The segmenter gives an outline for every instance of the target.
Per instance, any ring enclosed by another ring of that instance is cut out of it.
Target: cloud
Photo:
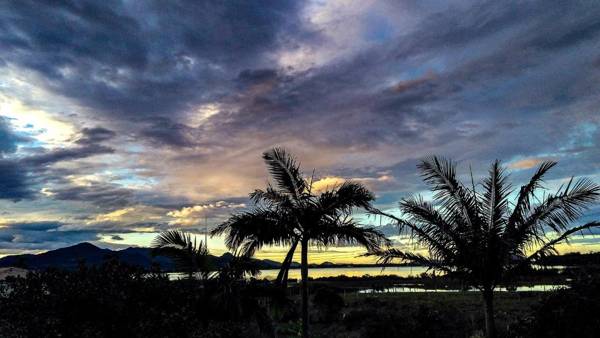
[[[276,80],[278,76],[277,70],[273,69],[245,69],[239,73],[237,80],[238,80],[240,84],[248,86],[249,85],[254,85],[266,83],[271,82]]]
[[[26,173],[22,169],[18,164],[13,161],[0,159],[0,172],[2,173],[0,176],[0,199],[7,199],[15,201],[33,197],[34,193]]]
[[[0,180],[0,199],[10,199],[16,201],[35,197],[34,191],[36,186],[45,179],[50,181],[52,176],[46,176],[49,172],[49,167],[55,164],[88,158],[98,155],[112,154],[115,150],[101,143],[113,137],[114,133],[108,130],[100,128],[90,129],[82,129],[81,137],[75,142],[78,146],[72,146],[47,150],[38,148],[32,153],[23,156],[0,159],[0,169],[2,173]],[[6,140],[14,143],[4,145],[12,153],[16,152],[16,142],[32,143],[34,139],[8,136],[15,134],[8,126],[0,124],[0,135],[3,127]]]
[[[91,157],[92,156],[106,154],[110,154],[114,152],[114,148],[96,144],[90,144],[85,146],[63,149],[58,149],[45,152],[25,158],[21,162],[28,166],[37,167],[41,167],[53,164],[58,162],[74,160]]]
[[[168,212],[167,215],[173,219],[169,221],[169,225],[182,226],[193,226],[204,225],[204,218],[211,218],[211,222],[213,218],[221,218],[225,217],[229,214],[236,211],[236,209],[241,209],[246,208],[246,204],[242,203],[235,203],[224,201],[218,201],[216,202],[207,204],[184,207],[178,210],[173,210]]]
[[[112,139],[117,135],[114,131],[101,127],[95,127],[93,128],[83,128],[81,131],[81,136],[77,139],[76,143],[81,145],[88,146],[107,141]]]
[[[103,182],[89,182],[89,184],[83,185],[70,185],[47,189],[47,193],[51,195],[52,199],[64,201],[85,202],[89,203],[96,207],[112,207],[129,205],[133,203],[132,201],[133,193],[130,189],[124,188],[120,185]]]
[[[10,122],[7,118],[0,116],[0,155],[15,153],[17,149],[17,145],[28,140],[26,137],[16,134],[10,125]]]
[[[0,252],[11,252],[21,250],[43,250],[52,249],[74,244],[83,241],[89,241],[97,239],[97,233],[90,231],[61,231],[60,228],[65,224],[57,221],[39,221],[37,222],[22,222],[3,224],[0,228]]]
[[[348,181],[360,183],[364,185],[368,188],[374,190],[378,190],[380,191],[386,189],[382,186],[393,184],[395,179],[387,172],[383,172],[378,174],[380,176],[372,177],[358,177],[346,178],[335,176],[329,176],[321,178],[315,181],[312,186],[313,192],[319,193],[324,191],[338,188],[343,183]]]
[[[141,135],[148,138],[153,144],[161,146],[184,147],[190,147],[194,145],[196,137],[194,137],[195,132],[198,132],[193,128],[181,123],[174,123],[166,118],[155,118],[150,126],[141,131]]]
[[[220,2],[175,1],[168,4],[152,1],[141,4],[112,0],[107,3],[99,4],[93,1],[83,1],[76,4],[12,3],[3,10],[3,35],[0,40],[4,51],[3,59],[5,63],[13,63],[39,73],[53,90],[74,99],[107,115],[134,118],[130,114],[152,116],[173,113],[219,88],[211,88],[212,80],[220,80],[227,76],[227,70],[264,60],[263,54],[281,43],[280,37],[296,29],[298,4],[294,1],[270,1],[258,4],[242,1]]]
[[[537,166],[544,161],[543,159],[535,158],[525,158],[527,159],[522,159],[508,164],[508,168],[513,169],[520,170],[525,169],[529,169]]]
[[[118,209],[113,211],[105,214],[101,214],[96,216],[94,220],[94,222],[111,222],[120,221],[123,217],[124,216],[136,210],[132,207],[128,207],[130,208]]]
[[[313,192],[317,193],[332,189],[334,189],[338,187],[345,182],[347,180],[341,177],[324,177],[320,179],[319,179],[314,182],[313,181],[312,188]]]

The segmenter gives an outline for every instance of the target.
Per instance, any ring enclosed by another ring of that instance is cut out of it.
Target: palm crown
[[[353,209],[358,207],[370,208],[374,195],[359,183],[347,182],[319,194],[313,192],[313,178],[309,181],[303,177],[296,159],[283,149],[275,148],[263,154],[263,158],[276,185],[269,184],[265,190],[256,190],[250,196],[255,205],[252,210],[232,216],[229,220],[217,227],[212,234],[226,234],[226,245],[233,250],[240,249],[247,255],[253,255],[260,247],[274,245],[291,246],[283,262],[277,281],[285,286],[290,266],[297,246],[301,243],[302,307],[302,329],[303,337],[308,337],[308,245],[326,246],[340,244],[359,244],[372,251],[379,250],[380,244],[388,242],[381,233],[371,228],[360,227],[351,216]]]
[[[421,264],[434,269],[461,276],[472,285],[483,291],[487,309],[486,316],[488,320],[488,336],[494,337],[492,297],[494,289],[506,276],[519,267],[556,252],[555,245],[568,240],[572,234],[599,226],[597,221],[573,227],[569,224],[580,217],[585,209],[600,196],[600,187],[588,179],[570,180],[553,194],[538,194],[543,189],[543,179],[546,173],[555,166],[556,162],[545,162],[541,164],[529,182],[519,189],[514,200],[511,198],[513,190],[508,182],[505,170],[497,160],[490,168],[488,177],[481,182],[481,188],[477,190],[474,181],[469,188],[456,178],[455,166],[451,161],[435,157],[420,162],[418,167],[425,182],[434,193],[434,203],[425,201],[421,196],[402,200],[399,205],[403,218],[375,209],[370,210],[374,214],[386,216],[396,221],[400,228],[419,244],[426,246],[429,252],[428,256],[393,248],[373,251],[369,255],[377,255],[384,264],[396,259]]]
[[[504,274],[521,265],[538,260],[542,257],[555,252],[555,245],[568,239],[569,235],[600,225],[597,221],[571,228],[569,224],[579,218],[586,207],[600,196],[600,187],[588,179],[570,180],[555,193],[542,196],[536,193],[543,188],[543,177],[557,163],[548,161],[541,164],[529,182],[519,189],[515,204],[511,207],[511,187],[508,183],[505,171],[497,160],[491,167],[488,176],[481,183],[483,191],[477,191],[474,184],[469,188],[456,179],[455,165],[451,161],[434,157],[422,162],[419,166],[423,178],[435,194],[435,204],[425,201],[421,196],[405,199],[400,202],[400,211],[407,217],[401,218],[372,208],[373,213],[387,216],[397,221],[402,230],[407,230],[417,242],[426,246],[429,251],[428,257],[395,249],[382,250],[377,252],[384,263],[396,258],[418,263],[447,272],[456,272],[468,278],[478,287],[494,287],[500,282]],[[555,232],[555,237],[548,238],[547,231]]]
[[[166,256],[172,259],[179,271],[186,271],[191,279],[194,272],[202,272],[206,276],[211,268],[209,263],[208,256],[209,252],[203,241],[197,241],[195,237],[188,233],[178,230],[169,230],[161,233],[155,238],[152,244],[153,247],[152,254]]]
[[[285,260],[278,281],[284,281],[298,243],[304,240],[314,245],[326,246],[340,244],[359,244],[376,251],[385,240],[382,234],[371,228],[360,227],[350,216],[353,209],[357,207],[369,208],[374,197],[370,191],[360,184],[352,182],[347,182],[316,195],[312,190],[312,182],[303,177],[296,160],[283,149],[276,148],[262,154],[264,159],[274,180],[275,185],[268,184],[266,190],[258,189],[249,195],[255,206],[253,210],[234,215],[227,221],[218,226],[212,233],[214,235],[226,233],[226,245],[231,249],[240,249],[247,255],[253,255],[260,247],[274,245],[291,246]]]

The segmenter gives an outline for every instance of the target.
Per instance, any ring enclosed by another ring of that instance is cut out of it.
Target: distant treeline
[[[576,253],[571,253],[560,255],[544,257],[540,262],[547,265],[559,265],[566,266],[589,265],[600,265],[600,252],[584,253],[574,252]]]

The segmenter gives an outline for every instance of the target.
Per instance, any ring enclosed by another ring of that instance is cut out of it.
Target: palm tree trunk
[[[282,286],[283,290],[287,290],[288,274],[293,258],[298,242],[297,240],[292,243],[292,245],[287,254],[281,266],[280,270],[276,279],[276,283]]]
[[[309,338],[309,322],[308,301],[309,303],[308,294],[308,241],[304,239],[302,240],[301,257],[301,280],[302,278],[301,287],[302,309],[302,338]]]
[[[485,320],[486,334],[487,338],[497,338],[496,329],[494,316],[493,295],[493,288],[484,288],[483,295],[485,307]]]

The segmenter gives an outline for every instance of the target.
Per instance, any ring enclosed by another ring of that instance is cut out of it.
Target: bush
[[[519,324],[514,326],[512,336],[519,337],[577,338],[597,337],[600,330],[600,278],[588,277],[573,284],[571,288],[549,293],[542,301],[530,318],[523,319]]]
[[[362,307],[350,311],[344,318],[344,324],[348,330],[359,332],[359,337],[412,337],[416,338],[433,337],[465,337],[469,326],[461,312],[451,307],[444,308],[434,305],[420,305],[406,304],[398,305],[398,303],[374,298],[366,299]]]
[[[316,289],[313,295],[312,300],[315,312],[316,321],[322,321],[327,322],[335,320],[339,318],[342,310],[344,306],[344,300],[340,295],[330,288],[325,287],[321,287]]]

